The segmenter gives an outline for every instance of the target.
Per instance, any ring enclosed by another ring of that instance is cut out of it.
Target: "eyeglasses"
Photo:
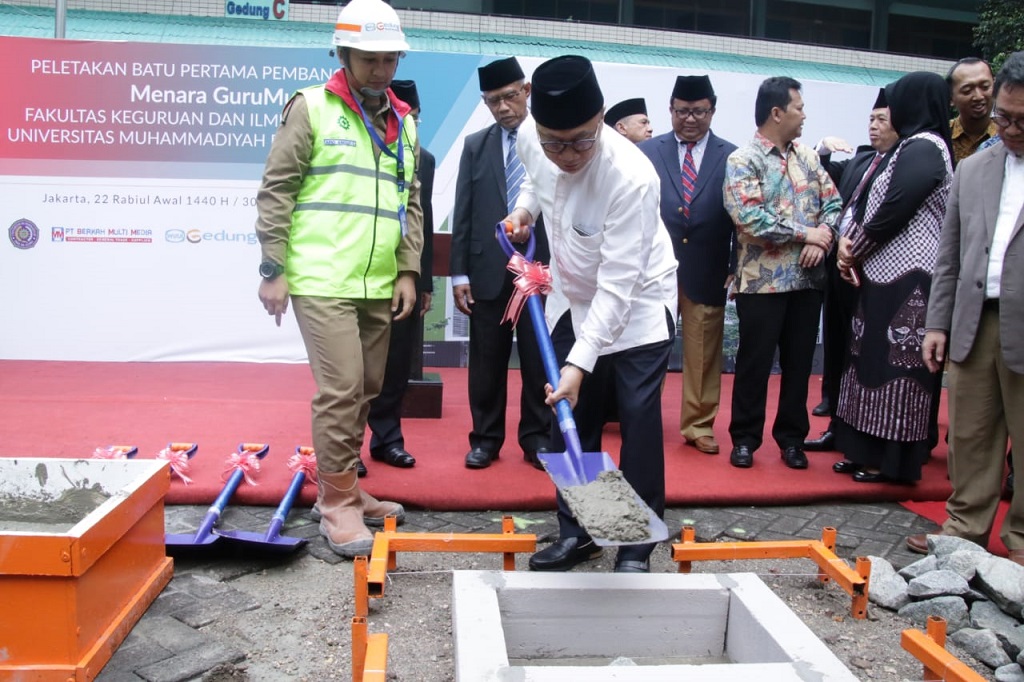
[[[525,88],[525,84],[513,91],[502,94],[489,96],[481,95],[481,97],[487,106],[492,107],[496,107],[505,102],[511,102],[516,100]]]
[[[703,120],[710,112],[711,108],[695,108],[691,109],[683,108],[678,109],[673,107],[671,110],[674,116],[684,120],[691,115],[697,121]]]
[[[547,153],[554,155],[558,155],[564,152],[567,148],[571,147],[575,152],[580,153],[586,152],[593,148],[597,141],[599,128],[592,133],[592,137],[578,139],[571,141],[541,141],[540,144]]]
[[[1024,118],[1011,118],[999,113],[993,113],[991,116],[991,120],[1001,129],[1007,129],[1012,125],[1016,125],[1017,129],[1024,133]]]

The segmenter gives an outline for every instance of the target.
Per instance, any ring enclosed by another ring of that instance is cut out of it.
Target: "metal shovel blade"
[[[282,554],[294,552],[306,544],[307,540],[303,538],[279,535],[271,536],[267,534],[238,530],[224,531],[216,530],[215,533],[228,542],[242,546],[249,550],[266,553]]]
[[[305,474],[301,469],[294,474],[288,489],[276,509],[266,532],[262,534],[242,530],[226,531],[216,530],[212,531],[223,538],[227,543],[265,553],[291,553],[306,544],[306,539],[279,535],[282,529],[295,500],[298,496],[305,480]]]
[[[560,453],[538,453],[538,457],[574,515],[579,521],[585,514],[585,510],[576,506],[574,495],[566,494],[566,490],[595,482],[603,472],[619,472],[607,452],[584,452],[576,462],[569,452]],[[668,539],[669,533],[666,524],[642,499],[636,491],[631,489],[633,501],[640,512],[647,514],[647,537],[641,540],[631,539],[627,540],[611,537],[600,537],[593,527],[585,528],[597,546],[616,546],[660,542]],[[576,463],[582,464],[583,474],[582,480],[576,469]]]

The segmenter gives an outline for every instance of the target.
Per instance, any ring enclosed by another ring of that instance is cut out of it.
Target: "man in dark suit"
[[[835,183],[843,201],[839,232],[841,237],[849,229],[856,203],[867,196],[871,178],[882,166],[881,159],[898,141],[898,135],[892,127],[882,88],[876,99],[869,117],[869,146],[858,147],[853,158],[833,162],[831,156],[834,151],[847,151],[851,147],[839,138],[827,137],[819,144],[819,154],[823,165]],[[856,288],[841,278],[834,250],[826,256],[826,282],[824,302],[823,342],[824,364],[822,377],[824,414],[830,415],[838,405],[839,390],[850,327],[857,298]],[[805,440],[804,449],[808,451],[829,451],[835,448],[835,438],[830,425],[817,439]],[[833,466],[838,473],[849,473],[841,465]]]
[[[1007,59],[995,80],[995,102],[992,119],[1000,129],[1001,142],[960,161],[955,174],[940,239],[926,321],[926,333],[922,347],[924,361],[932,372],[940,371],[949,355],[950,478],[953,491],[946,504],[948,517],[940,533],[964,538],[985,546],[995,520],[1008,440],[1014,444],[1013,463],[1017,472],[1024,468],[1024,329],[1024,52],[1016,52]],[[1000,535],[1009,552],[1009,559],[1024,566],[1024,491],[1019,478]],[[929,551],[925,535],[915,535],[907,539],[908,549],[922,553]]]
[[[367,423],[371,431],[370,458],[400,468],[409,468],[415,465],[415,459],[404,447],[404,438],[401,427],[402,402],[407,389],[414,353],[422,353],[422,318],[431,308],[432,296],[433,220],[431,196],[436,162],[432,154],[421,146],[416,171],[421,187],[421,202],[424,220],[424,245],[421,254],[421,268],[417,288],[418,295],[414,310],[409,317],[392,323],[386,369],[381,392],[370,403]],[[410,115],[418,122],[421,109],[415,82],[410,80],[394,80],[390,86],[396,96],[410,106]],[[359,470],[361,475],[365,475],[365,464]]]
[[[450,267],[455,305],[470,318],[468,387],[473,426],[469,439],[471,448],[464,461],[467,468],[486,468],[497,458],[504,442],[508,368],[514,331],[517,335],[522,381],[518,438],[525,460],[540,470],[537,452],[547,451],[552,413],[545,403],[543,366],[530,315],[521,315],[515,329],[501,322],[513,289],[513,275],[507,268],[508,260],[495,239],[494,227],[514,206],[525,171],[516,154],[516,132],[526,118],[530,87],[517,60],[512,57],[493,62],[477,69],[482,97],[496,123],[466,138],[460,161],[453,216]],[[537,220],[535,261],[548,262],[548,247],[544,229]]]
[[[680,431],[685,441],[706,454],[718,454],[719,446],[714,437],[713,427],[720,403],[724,318],[727,289],[732,279],[734,224],[724,207],[722,191],[726,158],[737,146],[717,136],[710,130],[717,100],[710,79],[705,76],[678,76],[670,100],[673,131],[640,144],[639,148],[652,162],[661,180],[661,216],[670,234],[678,263],[678,292],[682,329],[683,371],[683,396],[680,419]]]

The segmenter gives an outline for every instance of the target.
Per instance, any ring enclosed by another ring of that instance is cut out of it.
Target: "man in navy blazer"
[[[678,291],[682,330],[683,370],[683,396],[680,419],[680,431],[685,441],[706,454],[717,454],[720,450],[712,431],[720,400],[725,305],[727,290],[733,272],[735,227],[723,204],[723,188],[726,159],[737,146],[710,132],[717,99],[708,76],[678,76],[669,102],[673,131],[639,144],[639,149],[650,158],[661,180],[661,215],[670,234],[678,263]]]

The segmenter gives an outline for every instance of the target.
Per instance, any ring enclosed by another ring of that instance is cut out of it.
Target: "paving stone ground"
[[[199,551],[190,556],[176,556],[174,578],[140,620],[96,679],[100,682],[186,682],[199,679],[217,665],[244,661],[245,653],[220,642],[200,629],[219,619],[229,619],[239,612],[260,609],[259,599],[231,588],[231,580],[250,573],[288,570],[298,562],[320,560],[334,564],[343,561],[327,548],[307,510],[295,510],[291,514],[283,534],[311,540],[302,550],[269,562],[266,557],[250,558],[234,553],[228,562],[218,553]],[[675,534],[684,526],[694,526],[698,541],[820,539],[823,527],[837,528],[836,554],[851,562],[860,556],[874,555],[886,558],[898,568],[920,558],[904,549],[906,535],[933,530],[934,524],[894,503],[837,503],[824,505],[768,507],[678,508],[666,510],[665,521]],[[554,512],[504,512],[498,511],[452,512],[408,511],[404,532],[499,532],[502,515],[512,515],[521,531],[537,534],[539,545],[558,536]],[[228,507],[220,523],[221,529],[266,530],[274,510],[269,507]],[[165,512],[167,533],[192,533],[207,510],[206,506],[168,506]]]

